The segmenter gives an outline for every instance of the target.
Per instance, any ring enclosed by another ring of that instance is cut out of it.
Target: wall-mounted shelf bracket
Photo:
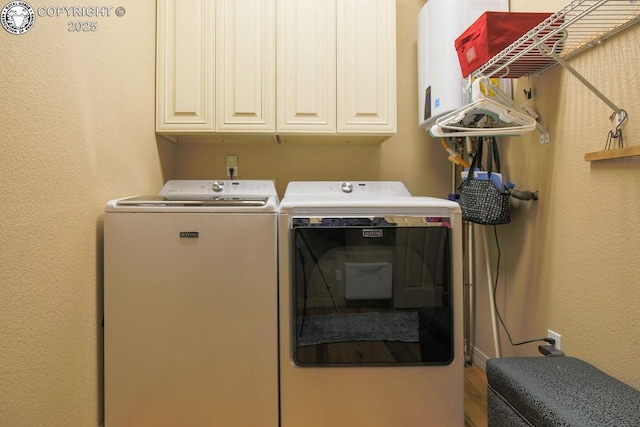
[[[622,110],[592,84],[583,76],[556,53],[553,51],[556,50],[556,45],[560,45],[568,36],[567,30],[563,30],[560,38],[556,43],[552,49],[547,44],[543,43],[537,35],[532,35],[531,37],[541,54],[552,58],[560,65],[575,77],[585,86],[606,104],[614,111],[610,118],[610,119],[614,120],[614,126],[618,126],[622,122],[622,118],[625,117],[626,111]]]
[[[536,125],[536,130],[539,135],[539,142],[545,144],[550,142],[550,135],[548,130],[538,123],[537,127]]]

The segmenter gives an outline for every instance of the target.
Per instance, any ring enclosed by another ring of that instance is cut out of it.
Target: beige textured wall
[[[636,251],[640,244],[640,191],[640,157],[589,163],[583,160],[584,153],[602,150],[611,126],[608,117],[612,111],[573,76],[558,66],[531,81],[537,96],[535,103],[542,122],[551,131],[551,144],[539,145],[536,133],[501,141],[507,176],[521,189],[540,190],[540,200],[534,203],[522,202],[514,205],[513,223],[497,227],[502,257],[497,295],[498,305],[515,341],[546,336],[547,328],[562,334],[562,346],[567,355],[581,358],[635,387],[640,389],[640,371],[636,368],[640,358],[640,312],[637,307],[640,300],[640,260]],[[640,101],[636,95],[640,78],[638,46],[640,39],[640,28],[636,27],[594,48],[569,63],[615,103],[628,111],[630,118],[625,131],[626,144],[637,146],[640,135]],[[485,356],[494,356],[484,264],[481,257],[476,277],[478,305],[476,336],[476,348]],[[505,334],[501,332],[503,356],[538,355],[536,343],[512,348]],[[512,10],[530,10],[530,1],[511,1]],[[493,269],[498,258],[491,229],[490,239]],[[517,82],[516,94],[520,94],[527,81],[525,77]]]
[[[156,191],[163,182],[161,163],[170,171],[170,162],[159,162],[173,149],[163,144],[157,145],[154,133],[154,66],[155,0],[126,2],[126,16],[97,19],[99,30],[91,33],[72,33],[67,31],[67,18],[37,18],[34,27],[26,34],[17,36],[0,29],[0,181],[0,412],[0,423],[3,427],[40,426],[96,426],[101,422],[102,394],[102,222],[104,205],[109,198]],[[73,3],[59,0],[55,6]]]
[[[238,154],[238,179],[274,179],[278,193],[282,197],[289,181],[304,180],[377,180],[380,158],[379,145],[359,144],[282,144],[278,145],[272,142],[263,143],[183,143],[177,144],[176,166],[176,179],[228,179],[226,175],[225,154]]]

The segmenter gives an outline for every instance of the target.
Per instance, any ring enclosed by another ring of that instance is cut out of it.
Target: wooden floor
[[[487,381],[486,374],[479,368],[475,366],[465,367],[465,387],[464,391],[465,399],[465,427],[487,427],[487,395],[486,397]]]

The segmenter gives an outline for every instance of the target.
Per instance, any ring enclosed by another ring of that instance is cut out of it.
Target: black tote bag
[[[498,148],[494,137],[488,141],[487,166],[488,180],[475,178],[474,170],[482,168],[483,146],[485,140],[480,140],[467,177],[459,186],[460,197],[459,201],[463,219],[474,223],[486,225],[495,225],[506,224],[511,221],[509,206],[510,190],[501,183],[499,189],[491,179],[492,172],[500,173],[500,162]],[[496,171],[492,171],[494,161],[496,167]]]

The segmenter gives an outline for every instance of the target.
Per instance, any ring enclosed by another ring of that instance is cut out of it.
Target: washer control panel
[[[346,193],[350,193],[353,192],[353,184],[348,182],[344,182],[341,184],[341,188],[342,192]]]
[[[244,197],[260,196],[265,197],[278,195],[277,194],[273,181],[265,180],[169,180],[160,191],[158,195],[170,200],[206,200],[221,196]]]
[[[214,181],[211,185],[213,191],[216,192],[220,192],[224,190],[224,181]]]

